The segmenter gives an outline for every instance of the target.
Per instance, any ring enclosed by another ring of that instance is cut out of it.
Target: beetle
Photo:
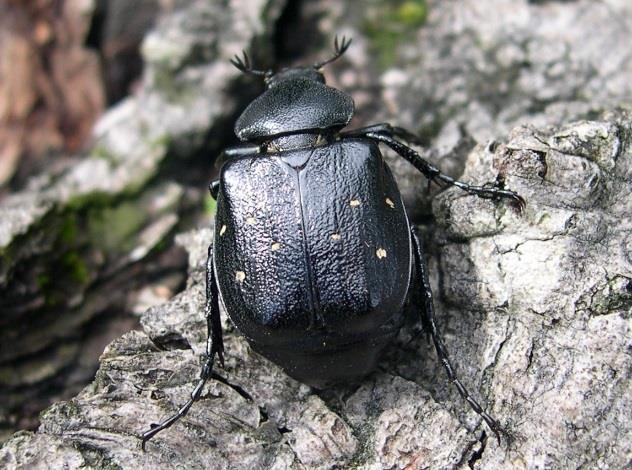
[[[431,182],[460,188],[481,198],[510,200],[521,211],[525,201],[514,192],[503,188],[499,183],[476,186],[453,179],[422,158],[409,144],[420,144],[416,136],[402,128],[383,123],[343,132],[355,110],[350,95],[326,85],[321,69],[344,54],[352,40],[334,38],[334,55],[310,67],[293,67],[276,72],[252,69],[247,53],[230,60],[241,72],[265,78],[266,90],[249,104],[235,123],[235,133],[243,144],[226,149],[219,179],[210,185],[211,194],[217,201],[214,241],[209,247],[206,280],[207,346],[200,377],[187,402],[173,415],[141,434],[143,451],[148,440],[183,417],[198,398],[212,373],[216,358],[223,367],[223,345],[219,309],[220,298],[231,321],[246,338],[252,349],[282,367],[289,376],[318,389],[363,378],[374,369],[380,354],[403,324],[405,303],[412,295],[420,298],[420,321],[430,336],[451,383],[500,440],[501,425],[480,406],[457,377],[436,324],[432,294],[422,243],[409,221],[396,183],[377,146],[383,143],[405,158]]]

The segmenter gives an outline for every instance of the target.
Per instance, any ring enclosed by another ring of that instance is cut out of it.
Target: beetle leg
[[[215,168],[220,168],[228,160],[235,158],[245,156],[250,156],[258,154],[262,152],[262,149],[260,145],[249,143],[243,144],[225,148],[216,160],[214,164]]]
[[[423,145],[422,140],[415,134],[401,127],[393,126],[388,123],[379,123],[374,125],[342,132],[339,134],[344,137],[362,137],[367,136],[368,133],[383,133],[392,136],[398,137],[407,142],[417,145]]]
[[[217,355],[218,360],[222,368],[224,367],[224,349],[219,307],[219,294],[217,282],[215,274],[213,252],[213,244],[209,244],[206,272],[206,297],[205,314],[207,322],[207,330],[206,359],[211,358]],[[209,371],[207,378],[210,377],[212,371]]]
[[[411,228],[415,266],[417,270],[418,282],[421,282],[423,307],[422,312],[422,325],[426,328],[428,328],[439,359],[445,369],[449,379],[457,389],[459,393],[468,403],[473,410],[484,420],[495,435],[500,445],[500,433],[507,434],[497,421],[488,414],[471,395],[456,375],[454,368],[451,362],[446,348],[437,327],[434,312],[433,293],[428,278],[428,271],[427,266],[422,249],[422,245],[413,227]]]
[[[245,156],[254,155],[260,153],[261,149],[260,145],[254,144],[245,144],[236,146],[232,147],[228,147],[223,150],[222,155],[226,158],[231,158]]]
[[[502,189],[496,184],[487,184],[479,186],[472,185],[457,180],[443,173],[436,167],[425,160],[414,150],[395,139],[392,134],[386,131],[376,132],[370,131],[363,135],[379,142],[384,143],[416,167],[426,178],[439,184],[444,184],[457,187],[467,192],[478,196],[485,199],[510,199],[515,204],[519,211],[522,211],[526,203],[523,198],[513,191]]]
[[[218,292],[217,283],[215,277],[214,264],[211,244],[209,251],[207,265],[206,288],[206,300],[205,311],[207,323],[207,337],[205,361],[200,372],[200,376],[197,384],[192,392],[189,400],[173,415],[158,424],[151,424],[150,429],[141,435],[141,447],[144,452],[146,442],[161,431],[170,427],[181,418],[185,416],[195,401],[199,400],[206,381],[212,376],[214,359],[216,355],[221,366],[224,366],[223,351],[224,351],[222,334],[219,311]]]

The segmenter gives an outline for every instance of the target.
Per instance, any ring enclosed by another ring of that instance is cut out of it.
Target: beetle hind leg
[[[417,272],[418,281],[421,285],[423,306],[422,311],[422,324],[430,334],[436,350],[438,357],[446,372],[450,381],[457,389],[462,398],[466,400],[469,405],[486,423],[495,435],[500,444],[500,433],[508,436],[508,434],[495,419],[488,414],[471,395],[456,375],[454,368],[451,362],[446,348],[437,327],[434,312],[433,293],[428,278],[428,271],[419,238],[414,229],[411,229],[412,233],[413,249],[415,265]]]
[[[207,323],[207,340],[205,358],[204,364],[201,369],[199,379],[188,400],[176,413],[157,424],[152,422],[149,430],[145,432],[140,436],[142,449],[144,452],[146,442],[152,438],[161,431],[170,427],[176,422],[187,414],[192,405],[200,398],[202,391],[207,380],[212,376],[215,357],[217,357],[221,366],[223,367],[223,342],[219,311],[218,293],[218,289],[215,277],[212,245],[209,248],[209,252],[207,264],[206,289],[206,300],[205,311]]]

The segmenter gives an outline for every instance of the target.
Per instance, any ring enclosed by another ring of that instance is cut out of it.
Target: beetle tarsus
[[[222,368],[224,363],[223,354],[224,349],[223,342],[219,311],[218,290],[215,275],[211,244],[209,248],[209,256],[207,262],[207,271],[206,300],[205,311],[207,323],[207,339],[205,359],[204,364],[201,369],[199,379],[188,401],[175,413],[158,424],[152,423],[149,430],[145,432],[141,435],[141,447],[144,452],[147,440],[148,441],[161,431],[170,427],[176,422],[187,414],[192,405],[200,398],[203,389],[206,382],[213,374],[213,366],[216,355]]]
[[[439,360],[442,364],[446,372],[451,383],[455,386],[462,398],[466,400],[470,407],[483,419],[494,434],[500,445],[500,434],[508,434],[496,420],[487,413],[471,395],[456,375],[447,351],[440,334],[435,320],[433,296],[432,289],[429,283],[427,265],[423,253],[421,241],[414,229],[411,229],[413,245],[414,261],[419,281],[422,285],[420,290],[423,295],[422,324],[428,329],[435,347]]]

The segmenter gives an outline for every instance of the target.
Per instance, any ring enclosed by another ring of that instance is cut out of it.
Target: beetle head
[[[339,58],[348,48],[351,41],[343,37],[341,43],[336,36],[334,43],[335,53],[325,61],[316,63],[309,67],[295,67],[284,69],[276,73],[269,70],[265,71],[253,69],[245,51],[242,58],[237,56],[230,61],[244,73],[264,77],[267,90],[250,104],[235,123],[235,133],[241,141],[268,141],[281,135],[329,132],[333,129],[339,129],[347,125],[353,114],[353,102],[350,96],[343,92],[325,85],[325,78],[319,69]]]
[[[282,83],[286,83],[289,81],[299,79],[304,79],[314,81],[325,85],[325,79],[322,73],[312,67],[294,67],[281,70],[281,71],[265,79],[266,85],[268,89],[272,88]]]

